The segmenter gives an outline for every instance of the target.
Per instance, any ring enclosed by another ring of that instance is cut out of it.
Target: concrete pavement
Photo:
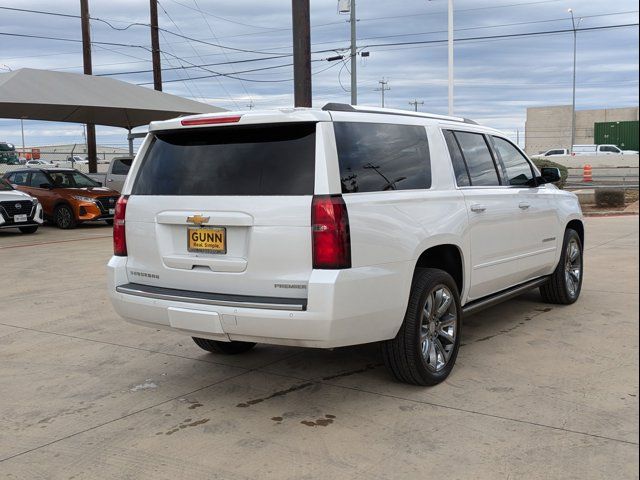
[[[120,320],[109,305],[104,285],[104,266],[111,252],[110,228],[95,225],[64,232],[48,227],[31,236],[0,232],[0,264],[3,270],[0,293],[0,475],[6,478],[150,478],[297,479],[301,478],[370,479],[439,477],[456,478],[638,478],[638,217],[587,218],[586,269],[582,298],[573,306],[544,305],[536,291],[465,320],[463,343],[454,372],[446,382],[432,389],[396,384],[381,365],[376,347],[371,345],[328,351],[262,346],[243,356],[227,357],[208,354],[180,335],[133,326]]]

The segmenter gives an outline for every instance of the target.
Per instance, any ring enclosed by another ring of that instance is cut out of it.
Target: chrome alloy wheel
[[[571,297],[575,297],[578,292],[578,290],[580,283],[582,268],[582,256],[579,244],[575,238],[570,240],[566,248],[565,261],[565,281],[568,293]]]
[[[420,331],[420,339],[423,358],[430,371],[440,372],[448,363],[454,350],[457,332],[457,307],[453,295],[447,286],[441,284],[430,290],[423,308]]]

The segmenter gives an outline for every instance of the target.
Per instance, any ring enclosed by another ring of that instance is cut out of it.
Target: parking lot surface
[[[638,217],[587,218],[585,281],[580,301],[569,307],[542,304],[537,290],[464,320],[462,346],[455,369],[446,382],[430,389],[395,383],[383,367],[375,345],[323,351],[259,345],[254,351],[238,356],[216,356],[200,350],[188,337],[130,325],[113,313],[106,294],[104,266],[111,254],[111,228],[95,224],[67,232],[44,226],[34,236],[0,231],[0,397],[0,476],[7,478],[114,478],[332,479],[485,478],[638,478]]]

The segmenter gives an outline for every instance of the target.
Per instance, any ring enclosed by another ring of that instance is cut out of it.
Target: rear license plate
[[[190,252],[199,252],[221,254],[226,254],[226,229],[223,227],[198,228],[190,227],[187,230],[187,250]]]
[[[26,222],[28,217],[27,216],[26,214],[23,214],[19,215],[15,215],[14,218],[14,222],[18,223],[19,222]]]

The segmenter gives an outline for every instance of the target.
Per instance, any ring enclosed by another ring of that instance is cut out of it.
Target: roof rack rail
[[[390,109],[359,107],[357,108],[351,105],[347,104],[330,102],[323,106],[321,110],[328,111],[342,112],[363,113],[373,113],[391,115],[409,116],[436,119],[478,125],[478,123],[470,119],[466,118],[414,112]]]

